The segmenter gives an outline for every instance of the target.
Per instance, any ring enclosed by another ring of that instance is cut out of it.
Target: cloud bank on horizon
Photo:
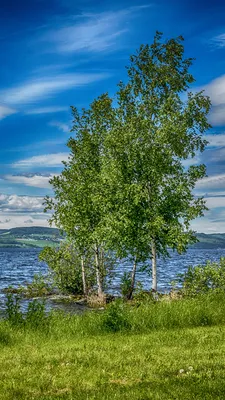
[[[31,4],[25,0],[11,7],[9,3],[1,4],[0,27],[0,41],[4,59],[1,66],[0,93],[0,133],[1,137],[0,160],[1,167],[0,184],[0,229],[18,226],[48,226],[47,215],[43,213],[43,200],[45,195],[53,195],[48,181],[51,176],[59,174],[62,169],[62,160],[68,160],[68,150],[65,144],[71,134],[72,120],[70,104],[79,108],[86,107],[95,98],[103,92],[115,93],[118,80],[126,80],[126,66],[129,62],[129,56],[134,53],[141,43],[151,43],[156,30],[162,31],[166,39],[183,34],[185,41],[186,56],[196,58],[192,70],[196,80],[193,90],[202,89],[210,96],[213,105],[208,119],[213,127],[205,137],[209,143],[205,152],[190,160],[185,160],[185,165],[200,163],[206,163],[208,176],[198,183],[195,190],[196,195],[205,195],[209,209],[203,217],[193,222],[192,226],[196,231],[210,233],[225,232],[225,81],[224,66],[225,44],[225,28],[222,16],[225,11],[225,3],[219,0],[202,4],[193,0],[173,0],[169,3],[165,0],[156,2],[132,0],[127,0],[111,2],[99,0],[79,0],[75,3],[70,0],[51,0],[47,1],[33,0]]]

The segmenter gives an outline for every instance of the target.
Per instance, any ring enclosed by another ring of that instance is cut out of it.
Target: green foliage
[[[8,328],[9,328],[5,323],[4,326],[1,322],[0,327],[0,346],[8,346],[12,344],[13,342],[11,333]]]
[[[37,296],[45,296],[54,293],[54,287],[53,282],[51,276],[47,275],[42,275],[41,273],[39,274],[35,274],[31,283],[28,283],[24,286],[20,285],[16,287],[11,286],[11,285],[4,289],[4,293],[19,294],[17,295],[21,296],[28,298],[31,298]]]
[[[129,272],[124,272],[124,273],[121,279],[121,283],[120,287],[121,289],[121,293],[124,298],[127,298],[131,291],[132,281],[131,273]]]
[[[134,295],[134,301],[135,303],[141,305],[139,304],[143,304],[141,303],[148,304],[157,301],[159,294],[156,295],[152,293],[154,292],[150,291],[143,290],[143,288],[141,284],[139,284],[135,290]]]
[[[206,208],[203,198],[196,198],[192,192],[196,182],[205,176],[205,165],[184,167],[182,161],[204,150],[206,143],[202,135],[210,126],[206,118],[210,108],[210,100],[201,93],[194,94],[188,91],[187,100],[183,100],[182,95],[189,90],[189,85],[195,81],[189,70],[193,60],[184,58],[183,38],[180,37],[163,42],[161,33],[157,32],[152,45],[141,45],[136,55],[131,56],[131,62],[128,68],[128,83],[120,82],[117,97],[118,107],[114,108],[116,117],[111,130],[105,139],[105,159],[103,163],[104,176],[109,188],[108,195],[107,224],[109,224],[111,245],[115,248],[119,255],[124,257],[130,254],[136,258],[137,262],[147,260],[152,254],[155,262],[155,254],[168,256],[168,246],[181,253],[186,250],[188,244],[196,241],[194,233],[190,228],[190,221],[203,213]],[[155,278],[152,287],[157,290]]]
[[[50,317],[46,313],[45,303],[39,301],[35,299],[29,302],[27,312],[22,313],[21,308],[21,298],[17,295],[10,293],[8,295],[7,293],[6,309],[5,313],[6,319],[12,326],[16,326],[25,328],[28,327],[34,329],[41,328],[45,328],[49,325]]]
[[[53,272],[53,279],[55,284],[63,293],[67,293],[75,295],[79,295],[83,294],[83,288],[81,268],[81,258],[75,247],[71,244],[67,242],[62,242],[59,248],[55,249],[47,247],[39,254],[39,258],[41,261],[45,261]],[[90,290],[93,285],[93,270],[90,264],[86,268],[88,289]],[[89,264],[91,262],[90,257],[88,259]]]
[[[126,306],[121,301],[117,300],[109,304],[106,308],[103,314],[101,322],[102,322],[102,329],[108,332],[116,332],[124,330],[130,329],[131,326],[128,320],[127,311]]]
[[[23,316],[21,310],[20,301],[20,297],[17,295],[13,295],[12,293],[8,293],[7,295],[6,293],[6,309],[5,314],[6,312],[6,318],[11,324],[18,325],[22,323],[23,323]]]
[[[32,282],[27,284],[26,288],[21,287],[21,293],[23,293],[26,297],[43,296],[53,293],[54,288],[52,280],[50,276],[44,276],[41,274],[35,274]]]
[[[33,329],[42,327],[48,324],[49,320],[49,318],[46,314],[46,312],[45,303],[35,299],[29,303],[26,315],[25,321],[26,325],[27,325]]]
[[[215,262],[207,261],[206,265],[198,265],[193,267],[189,267],[187,271],[183,274],[179,274],[179,282],[182,286],[181,291],[182,295],[187,296],[195,296],[199,294],[203,294],[212,291],[220,291],[225,292],[225,259],[223,256],[219,262]]]
[[[132,257],[136,264],[147,260],[152,257],[153,265],[153,289],[157,291],[156,266],[156,255],[169,256],[168,247],[181,253],[186,250],[188,245],[196,241],[195,234],[190,228],[190,221],[202,215],[207,208],[202,197],[197,198],[193,193],[196,182],[206,175],[205,165],[192,165],[188,168],[184,167],[183,161],[203,151],[207,143],[203,135],[210,127],[207,118],[210,108],[210,99],[201,92],[192,93],[189,86],[195,81],[190,71],[194,59],[184,57],[184,48],[182,36],[164,41],[160,32],[156,32],[153,43],[149,45],[141,45],[137,53],[130,57],[130,64],[127,68],[128,77],[126,83],[119,82],[119,89],[114,98],[110,98],[107,92],[93,101],[88,109],[79,110],[72,106],[74,138],[70,138],[67,144],[70,150],[69,160],[64,163],[65,168],[60,175],[50,180],[55,194],[55,199],[45,197],[46,210],[53,211],[51,220],[73,240],[82,257],[87,250],[95,259],[96,282],[98,289],[98,294],[102,296],[104,268],[100,261],[100,252],[113,251],[119,257]]]

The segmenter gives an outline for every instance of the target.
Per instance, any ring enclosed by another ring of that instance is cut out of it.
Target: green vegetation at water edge
[[[55,314],[47,319],[38,318],[39,324],[27,323],[14,325],[5,320],[0,322],[0,348],[1,352],[0,365],[0,399],[8,400],[15,399],[19,400],[92,399],[127,399],[138,400],[156,399],[160,400],[181,399],[225,399],[224,381],[225,377],[224,359],[225,355],[225,297],[218,294],[190,299],[159,302],[139,303],[131,306],[121,303],[110,304],[103,312],[89,312],[80,316],[75,316]]]

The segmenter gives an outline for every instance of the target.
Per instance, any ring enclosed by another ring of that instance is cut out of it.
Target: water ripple
[[[45,274],[48,272],[48,268],[46,264],[38,261],[38,255],[41,250],[35,249],[6,249],[0,248],[0,309],[4,307],[4,295],[2,295],[2,290],[10,285],[17,286],[32,282],[34,275],[40,273]],[[218,261],[221,256],[225,256],[225,249],[189,249],[186,254],[180,255],[171,252],[171,257],[165,260],[161,259],[158,260],[158,291],[168,291],[170,286],[169,283],[174,280],[177,274],[185,272],[190,265],[202,264],[209,260],[214,261]],[[116,293],[119,291],[120,281],[124,271],[130,271],[132,267],[128,261],[126,261],[117,265],[112,283],[112,287],[110,291]],[[141,281],[145,289],[149,289],[151,286],[151,264],[149,261],[149,271],[144,272],[138,271],[137,274],[137,281]]]

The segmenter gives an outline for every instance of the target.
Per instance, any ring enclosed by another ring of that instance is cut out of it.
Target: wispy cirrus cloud
[[[69,24],[63,25],[57,29],[51,30],[42,37],[41,41],[52,44],[46,48],[46,51],[51,52],[55,52],[67,54],[79,51],[85,51],[94,53],[101,52],[111,49],[121,47],[122,43],[122,36],[130,29],[129,24],[132,18],[136,17],[139,11],[150,6],[151,5],[143,5],[121,10],[98,13],[84,13],[78,16],[74,16]]]
[[[182,161],[182,164],[185,165],[183,166],[187,168],[191,166],[192,165],[196,165],[201,163],[201,160],[199,155],[197,155],[193,158],[188,158]]]
[[[206,177],[198,181],[196,185],[196,190],[199,191],[203,192],[207,192],[211,190],[215,190],[219,191],[220,190],[224,190],[225,186],[225,174],[223,173],[224,174],[219,174]]]
[[[17,112],[15,109],[9,107],[4,105],[0,105],[0,120]]]
[[[210,197],[206,198],[206,204],[209,209],[220,208],[224,208],[225,206],[225,196],[212,196],[214,197]]]
[[[25,111],[25,114],[44,114],[59,113],[67,111],[69,111],[69,107],[51,106],[49,107],[35,108]]]
[[[225,133],[221,133],[223,134],[210,134],[204,135],[204,139],[205,139],[209,142],[207,146],[210,147],[218,147],[225,146]]]
[[[36,156],[34,156],[26,159],[20,160],[10,166],[14,167],[12,168],[25,167],[43,167],[41,166],[50,167],[48,166],[57,167],[62,166],[62,161],[67,161],[69,156],[69,153],[63,153],[47,154]]]
[[[51,121],[49,124],[49,126],[55,127],[64,132],[65,133],[66,133],[70,132],[71,126],[68,124],[58,121]]]
[[[222,33],[222,34],[215,36],[210,40],[211,44],[217,47],[221,48],[225,47],[225,33]]]
[[[65,74],[59,75],[52,77],[48,77],[36,79],[27,82],[19,86],[7,89],[0,92],[0,100],[4,101],[7,105],[17,105],[24,104],[31,105],[36,103],[44,98],[50,98],[57,93],[68,90],[70,90],[75,87],[79,87],[98,81],[105,79],[110,75],[106,73],[90,73],[82,74],[76,73],[78,74]]]

